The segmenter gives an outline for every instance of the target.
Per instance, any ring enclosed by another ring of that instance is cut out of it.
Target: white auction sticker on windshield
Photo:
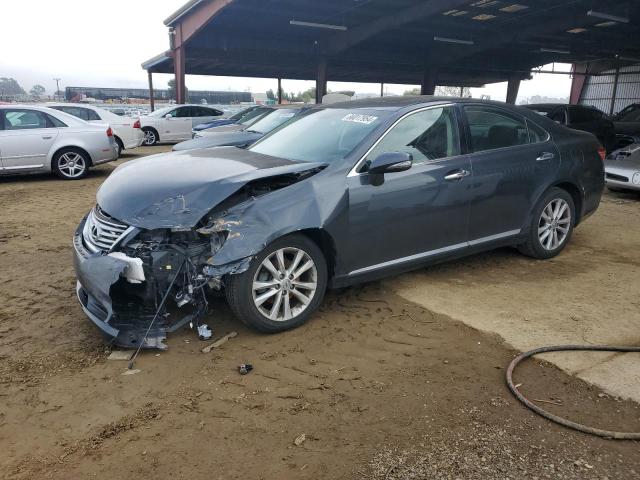
[[[368,125],[376,121],[379,117],[369,115],[359,114],[355,114],[351,113],[342,118],[342,121],[360,123]]]

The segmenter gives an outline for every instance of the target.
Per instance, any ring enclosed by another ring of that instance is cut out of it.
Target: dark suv
[[[614,124],[606,114],[594,107],[579,105],[553,104],[533,104],[524,106],[561,124],[573,129],[585,131],[595,135],[608,152],[613,150],[616,145],[616,134]]]

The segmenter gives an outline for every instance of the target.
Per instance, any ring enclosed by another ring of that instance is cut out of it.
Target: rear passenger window
[[[477,152],[521,145],[529,143],[529,136],[526,125],[524,120],[494,108],[490,108],[482,106],[466,106],[464,108],[468,121],[471,137],[471,147],[473,152]]]
[[[88,120],[92,121],[95,120],[101,120],[101,118],[95,111],[88,109],[87,108],[87,112]]]
[[[380,154],[390,152],[405,152],[412,155],[414,163],[417,163],[455,156],[460,154],[458,130],[453,107],[442,107],[429,109],[408,115],[394,126],[389,131],[367,157],[367,161],[372,161]]]
[[[528,128],[529,134],[529,139],[530,143],[539,143],[546,142],[550,137],[549,133],[545,130],[533,122],[527,119],[526,123]]]

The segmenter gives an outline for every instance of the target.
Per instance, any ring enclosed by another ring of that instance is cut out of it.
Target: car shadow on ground
[[[64,180],[56,176],[55,174],[43,172],[27,174],[4,175],[0,176],[0,185],[6,184],[26,183],[24,184],[56,181],[59,182],[71,182],[71,183],[94,178],[105,178],[113,171],[114,167],[106,168],[103,166],[98,166],[90,169],[86,176],[81,179],[75,180]]]

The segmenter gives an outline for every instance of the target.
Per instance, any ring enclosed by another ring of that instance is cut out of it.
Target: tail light
[[[606,150],[604,146],[600,145],[598,148],[598,153],[603,163],[606,157]]]
[[[108,137],[112,137],[113,136],[113,132],[111,127],[109,127],[106,132],[106,133]]]
[[[141,124],[140,120],[136,120],[133,124],[133,128],[141,129],[139,128],[141,128]]]

